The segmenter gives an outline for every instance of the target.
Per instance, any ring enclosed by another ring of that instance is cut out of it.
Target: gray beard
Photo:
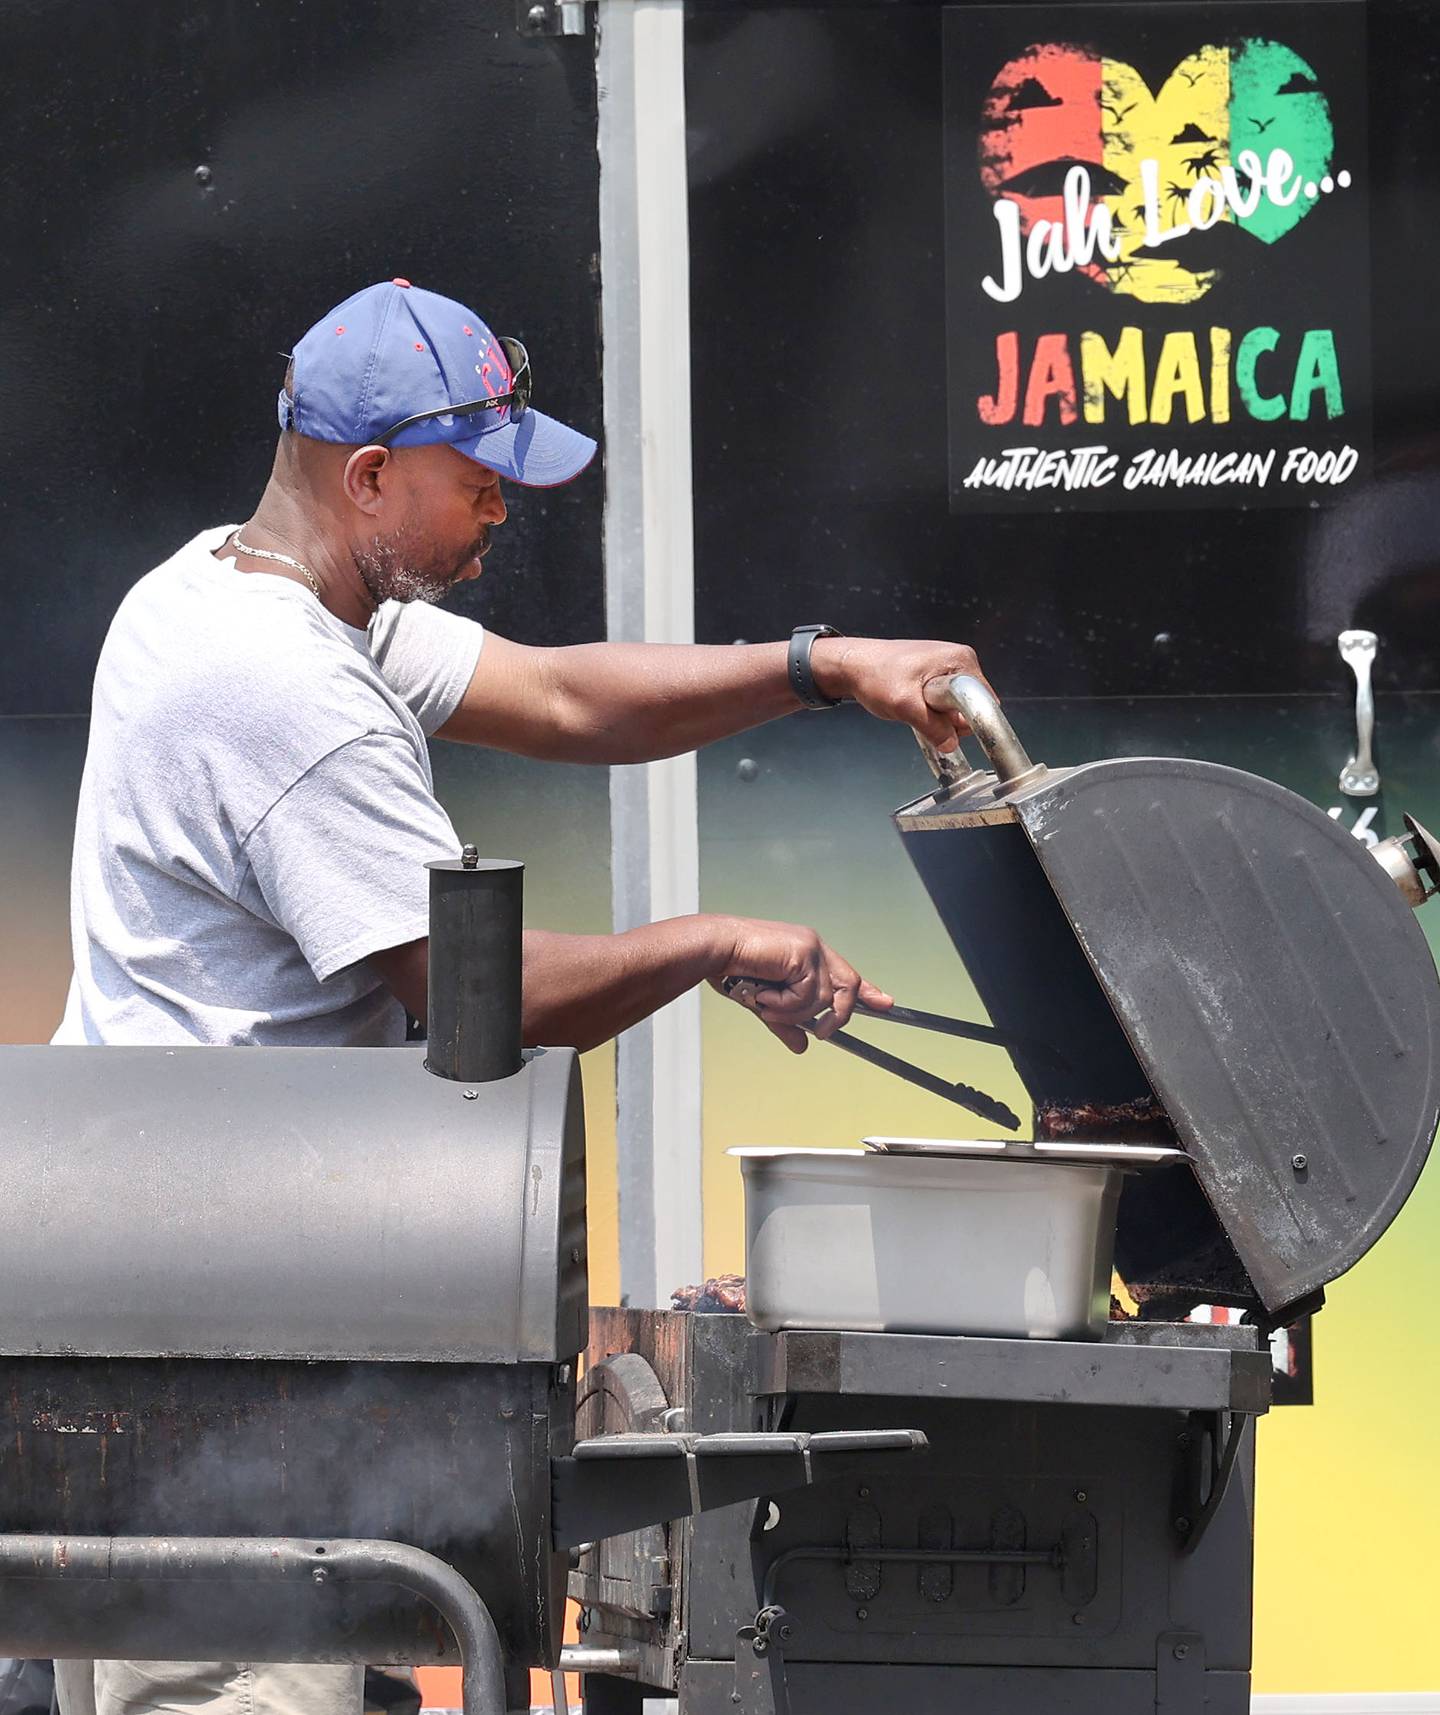
[[[356,568],[367,590],[377,607],[386,601],[439,603],[450,590],[452,579],[444,574],[416,569],[394,543],[377,537],[369,549],[355,552],[354,557]]]

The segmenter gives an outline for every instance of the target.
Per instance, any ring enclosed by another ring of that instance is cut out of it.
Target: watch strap
[[[804,707],[815,711],[837,707],[843,699],[830,698],[817,687],[811,665],[811,655],[816,639],[822,637],[837,637],[844,634],[828,624],[810,624],[796,627],[792,633],[787,654],[787,672],[791,688]]]

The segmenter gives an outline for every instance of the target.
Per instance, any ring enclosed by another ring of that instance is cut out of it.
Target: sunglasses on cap
[[[504,351],[512,373],[511,387],[507,392],[480,400],[443,406],[418,413],[400,420],[369,440],[371,445],[388,446],[396,435],[415,424],[440,417],[462,417],[510,407],[510,423],[519,423],[528,408],[532,392],[533,378],[527,350],[521,341],[505,336],[499,336],[499,343]]]

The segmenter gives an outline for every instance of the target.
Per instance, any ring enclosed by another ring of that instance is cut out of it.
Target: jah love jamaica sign
[[[1315,505],[1351,490],[1367,474],[1370,442],[1368,227],[1364,124],[1364,15],[1361,0],[1247,4],[1148,4],[948,8],[945,23],[946,198],[950,484],[952,510]]]

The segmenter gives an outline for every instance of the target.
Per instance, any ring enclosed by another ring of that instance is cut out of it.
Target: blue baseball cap
[[[398,447],[446,443],[476,462],[526,486],[546,487],[565,483],[584,471],[596,453],[596,441],[528,406],[528,377],[511,356],[524,352],[517,342],[502,342],[474,312],[455,301],[398,278],[362,289],[339,305],[305,334],[293,351],[292,391],[281,390],[277,408],[281,427],[321,441],[357,446],[381,443]]]

